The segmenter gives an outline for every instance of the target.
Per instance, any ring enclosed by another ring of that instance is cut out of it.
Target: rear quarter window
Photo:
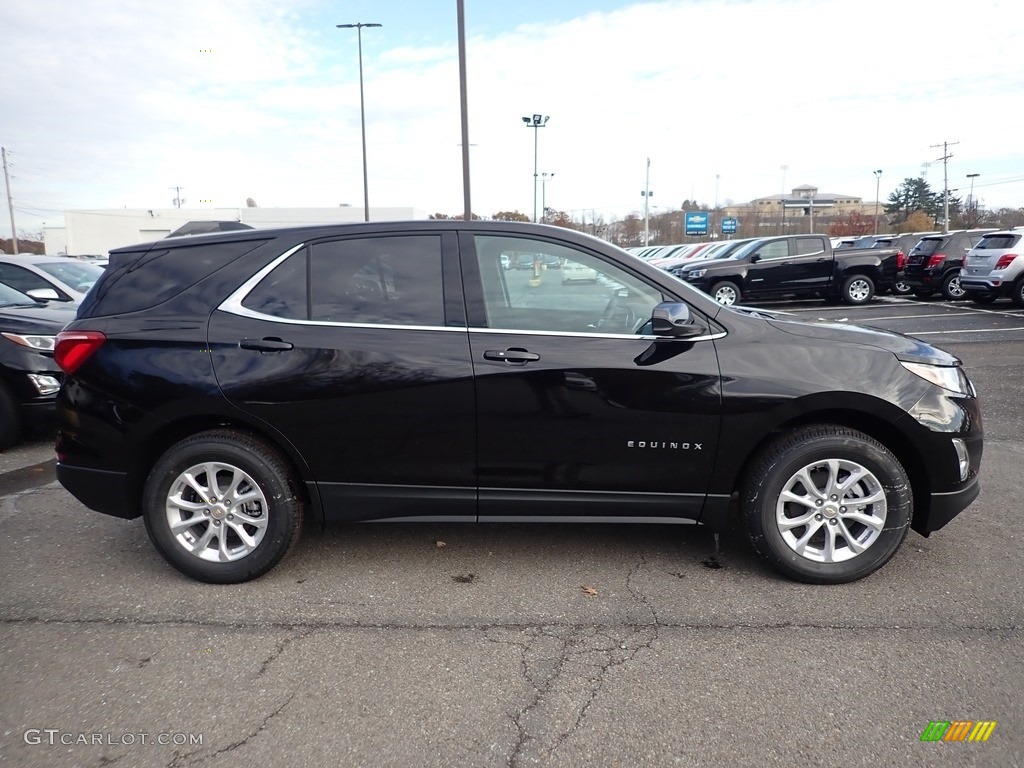
[[[83,302],[79,312],[79,317],[119,314],[138,311],[156,306],[174,297],[249,252],[264,244],[267,240],[246,240],[237,242],[206,243],[174,248],[161,248],[157,246],[135,258],[130,253],[114,259]]]

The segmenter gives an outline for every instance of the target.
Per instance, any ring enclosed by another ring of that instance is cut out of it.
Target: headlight
[[[13,342],[36,350],[45,351],[54,351],[56,336],[44,335],[22,335],[3,332],[3,336]]]
[[[694,270],[690,270],[685,272],[680,275],[683,279],[694,279],[702,277],[708,271],[705,269],[696,269]]]
[[[938,386],[961,395],[976,395],[975,389],[960,366],[939,366],[901,361],[902,366],[912,373]]]

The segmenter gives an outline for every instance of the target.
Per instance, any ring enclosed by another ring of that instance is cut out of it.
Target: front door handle
[[[282,340],[278,338],[269,338],[257,339],[243,338],[239,343],[240,349],[252,350],[264,352],[274,352],[285,351],[293,349],[294,344]]]
[[[503,361],[510,364],[523,364],[540,359],[540,355],[520,348],[510,348],[506,350],[488,350],[484,352],[484,358],[488,360]]]

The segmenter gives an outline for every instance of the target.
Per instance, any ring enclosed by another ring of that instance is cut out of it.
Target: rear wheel
[[[1018,280],[1014,286],[1011,296],[1014,305],[1020,308],[1024,308],[1024,276],[1018,279]]]
[[[223,429],[197,434],[170,447],[152,468],[145,486],[143,516],[151,540],[168,562],[184,574],[201,581],[216,583],[236,583],[253,579],[269,571],[284,557],[300,533],[303,511],[298,482],[282,457],[266,443],[238,431]]]
[[[741,494],[743,515],[754,547],[772,566],[789,577],[811,583],[843,583],[865,577],[884,565],[896,552],[908,531],[913,504],[910,482],[898,459],[883,444],[863,433],[845,426],[825,424],[800,428],[768,445],[755,461]]]
[[[913,292],[911,288],[906,282],[898,281],[893,286],[891,290],[892,294],[900,296],[909,295]]]
[[[734,283],[727,281],[722,281],[714,285],[709,294],[722,305],[731,306],[739,303],[741,296],[740,290]]]
[[[874,295],[875,289],[874,284],[870,277],[863,275],[853,275],[845,279],[843,283],[841,291],[841,297],[844,303],[851,305],[857,305],[864,304],[870,301]]]
[[[948,300],[956,300],[963,299],[966,293],[961,284],[958,273],[954,272],[946,276],[943,280],[941,286],[942,295]]]

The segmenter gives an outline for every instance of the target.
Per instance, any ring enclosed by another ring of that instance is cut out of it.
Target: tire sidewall
[[[711,290],[711,296],[722,305],[727,306],[733,306],[739,303],[740,301],[741,294],[738,288],[732,283],[728,281],[722,281],[715,284]],[[718,292],[723,288],[730,289],[733,293],[733,301],[728,304],[719,300],[717,296]]]
[[[962,287],[959,280],[959,274],[949,274],[942,282],[941,292],[946,300],[958,300],[966,298],[966,292]],[[953,288],[954,284],[958,287],[954,292]]]
[[[850,276],[844,281],[842,289],[842,300],[849,305],[862,305],[868,303],[873,298],[875,291],[874,283],[869,276],[859,274]],[[868,287],[868,292],[866,297],[862,299],[858,299],[853,297],[850,292],[852,287],[857,281],[864,281]]]
[[[766,480],[760,488],[747,488],[744,494],[744,512],[754,544],[760,553],[787,575],[812,583],[841,583],[860,579],[877,570],[893,556],[906,536],[912,514],[912,497],[905,471],[893,455],[869,438],[850,435],[818,436],[801,443],[789,446],[768,469]],[[866,552],[850,560],[838,563],[818,563],[798,555],[784,540],[776,522],[776,504],[783,487],[796,472],[809,464],[830,458],[843,459],[857,462],[872,472],[886,490],[887,512],[883,531]]]
[[[156,462],[147,479],[143,496],[143,516],[147,531],[154,545],[170,564],[184,574],[201,581],[213,583],[235,583],[255,578],[267,572],[286,554],[297,533],[301,520],[301,503],[288,475],[280,471],[282,463],[270,454],[261,455],[261,444],[248,444],[223,434],[197,435],[183,441],[170,449]],[[265,513],[268,518],[266,533],[254,551],[238,560],[226,563],[208,562],[186,551],[177,541],[167,525],[166,501],[171,485],[185,469],[207,461],[230,464],[246,472],[261,490],[269,503]]]

